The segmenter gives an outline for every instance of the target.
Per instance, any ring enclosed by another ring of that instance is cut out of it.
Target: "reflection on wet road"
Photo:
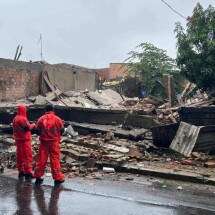
[[[198,199],[196,204],[185,202],[184,198],[182,194],[177,198],[173,197],[174,193],[169,192],[165,193],[161,190],[153,188],[153,191],[149,191],[146,186],[140,187],[131,183],[103,182],[93,181],[75,181],[67,182],[64,187],[52,187],[48,180],[42,187],[36,187],[30,182],[22,182],[12,178],[2,176],[0,179],[0,214],[25,214],[29,215],[34,214],[54,215],[61,214],[86,214],[121,215],[141,215],[145,214],[156,215],[184,215],[191,214],[200,215],[214,214],[215,206],[213,206],[214,198],[209,202]],[[187,201],[193,197],[187,196]]]
[[[29,215],[33,214],[32,210],[31,209],[31,204],[32,188],[33,190],[32,185],[26,182],[21,182],[17,181],[16,184],[15,189],[16,187],[16,199],[17,207],[16,214],[29,214]]]
[[[39,210],[41,214],[51,214],[55,215],[59,214],[58,205],[59,196],[61,191],[62,191],[62,187],[53,187],[51,191],[51,195],[50,200],[48,205],[46,205],[45,197],[45,193],[43,188],[41,187],[34,187],[34,194],[37,206],[38,206],[38,210]]]

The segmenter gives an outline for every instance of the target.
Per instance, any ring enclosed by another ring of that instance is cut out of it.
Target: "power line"
[[[161,0],[161,2],[162,2],[175,13],[184,19],[187,19],[187,17],[186,17],[175,9],[164,0]]]

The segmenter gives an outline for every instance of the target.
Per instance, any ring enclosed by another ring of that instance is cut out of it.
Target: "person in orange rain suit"
[[[63,121],[57,116],[55,114],[53,110],[53,106],[49,105],[46,108],[46,113],[37,120],[36,127],[37,131],[40,137],[40,144],[38,158],[36,165],[34,177],[36,178],[35,184],[38,185],[42,184],[43,181],[42,176],[44,175],[44,171],[47,163],[48,155],[50,158],[50,162],[51,166],[52,176],[55,181],[55,185],[59,184],[64,182],[64,175],[61,171],[60,158],[60,143],[62,132],[63,134],[64,126]]]
[[[18,105],[17,112],[17,114],[13,120],[13,135],[15,140],[16,146],[17,167],[19,172],[19,178],[21,178],[25,176],[26,179],[31,179],[32,177],[32,152],[31,141],[32,137],[31,135],[31,131],[35,126],[35,124],[30,124],[27,118],[27,113],[26,106],[22,105]]]

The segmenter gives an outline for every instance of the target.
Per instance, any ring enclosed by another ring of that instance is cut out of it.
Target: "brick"
[[[31,65],[31,63],[23,62],[15,62],[11,60],[1,59],[0,60],[0,65],[1,63],[0,72],[0,101],[12,101],[28,96],[35,95],[39,94],[39,89],[40,91],[39,85],[41,70],[41,69],[36,70],[37,67],[32,66]],[[28,68],[32,67],[32,70]]]

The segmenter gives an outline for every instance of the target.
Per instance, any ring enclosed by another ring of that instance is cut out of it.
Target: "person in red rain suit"
[[[17,114],[13,120],[13,135],[15,140],[16,146],[17,167],[19,172],[19,178],[21,178],[25,176],[26,179],[31,179],[32,177],[32,152],[31,141],[32,137],[31,135],[31,131],[35,126],[35,124],[30,124],[27,118],[27,113],[26,106],[22,105],[18,105],[17,112]]]
[[[40,143],[39,152],[34,175],[36,179],[35,184],[38,185],[42,184],[43,180],[42,177],[44,174],[45,169],[47,162],[48,157],[50,158],[50,162],[51,166],[52,176],[55,181],[55,185],[57,185],[64,182],[64,175],[61,171],[60,158],[60,145],[61,135],[64,129],[63,121],[57,116],[55,114],[53,110],[53,106],[49,105],[46,108],[46,113],[38,119],[36,126],[37,131],[40,137]]]

